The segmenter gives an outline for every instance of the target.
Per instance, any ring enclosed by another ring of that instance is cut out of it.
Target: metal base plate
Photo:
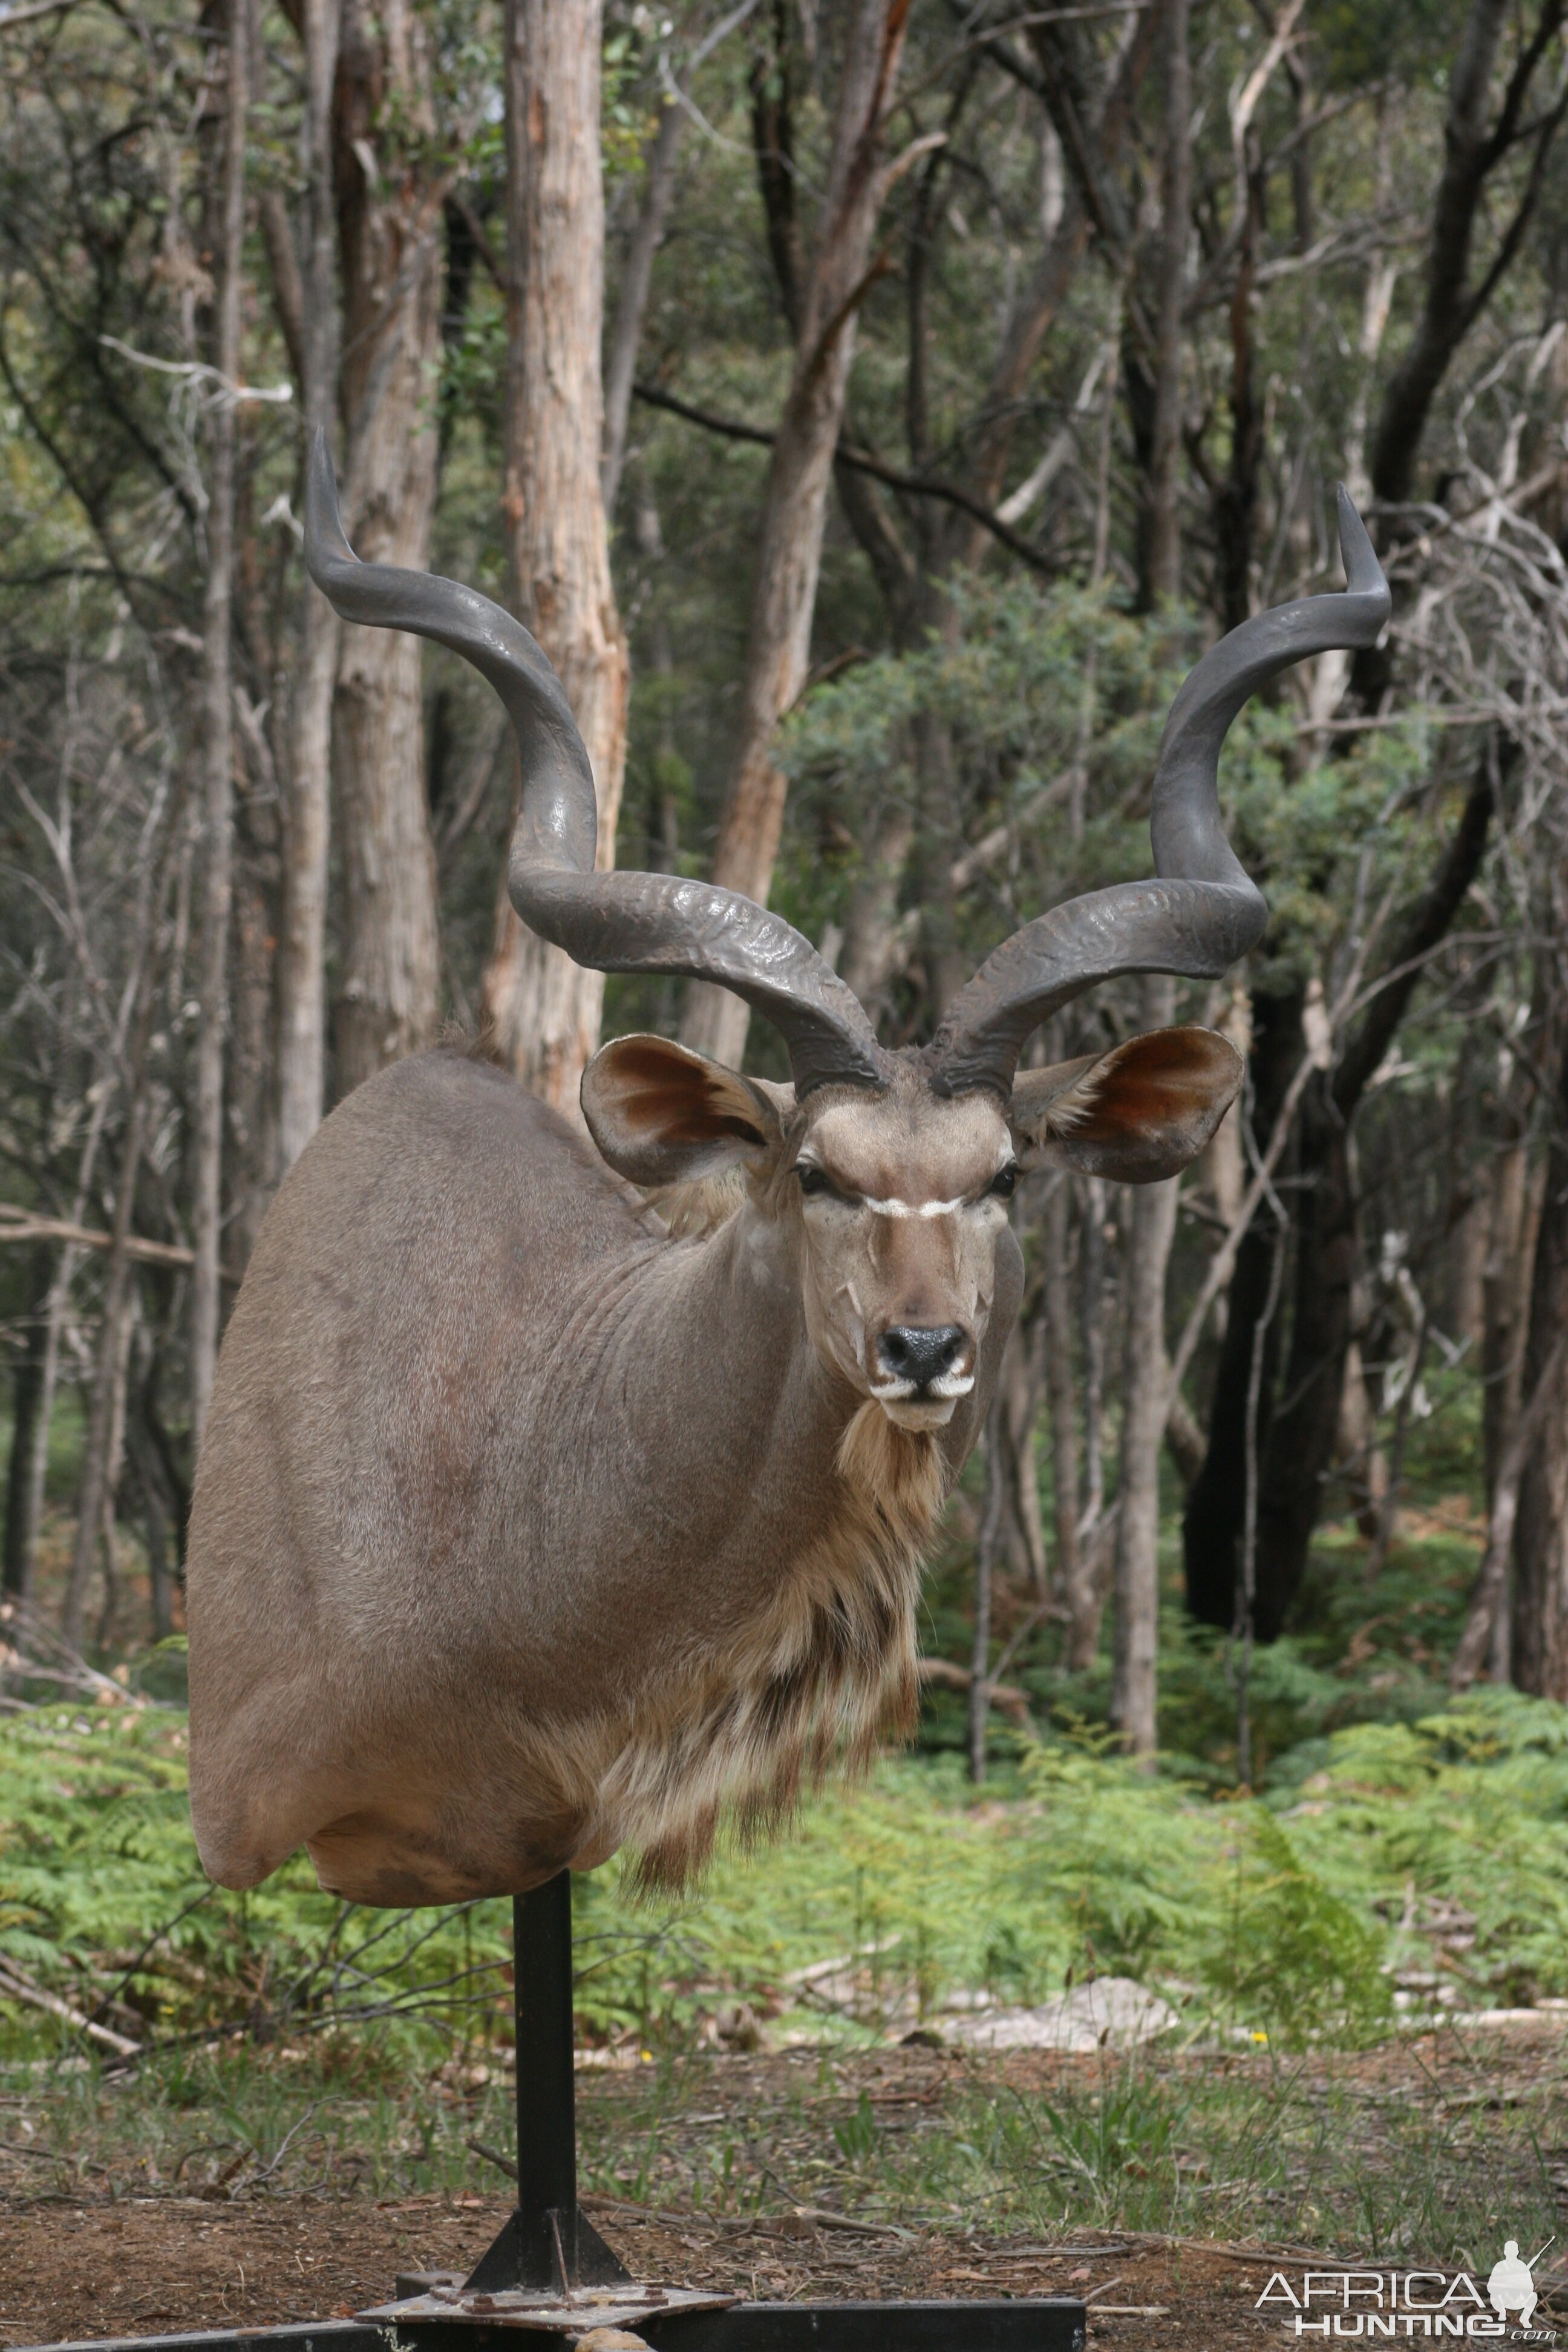
[[[469,2288],[438,2289],[355,2314],[359,2324],[395,2327],[404,2340],[426,2341],[423,2324],[436,2322],[446,2327],[521,2330],[574,2336],[600,2327],[637,2328],[649,2318],[726,2309],[740,2300],[737,2296],[680,2289],[664,2289],[630,2280],[613,2284],[579,2286],[563,2294],[511,2288],[485,2292]]]
[[[1032,2298],[1003,2301],[897,2301],[816,2304],[739,2304],[725,2311],[685,2319],[651,2319],[639,2330],[655,2352],[1086,2352],[1086,2312],[1078,2299]]]
[[[636,2327],[656,2352],[1085,2352],[1086,2308],[1077,2298],[1030,2298],[1005,2301],[747,2304],[677,2314],[670,2304]],[[384,2320],[302,2323],[268,2328],[199,2329],[153,2337],[113,2339],[25,2348],[22,2352],[393,2352],[394,2345],[411,2352],[507,2352],[508,2336],[487,2335],[484,2321],[460,2322],[446,2317],[397,2327]]]
[[[1063,2298],[956,2302],[888,2301],[831,2304],[731,2302],[720,2307],[697,2296],[683,2299],[673,2290],[662,2307],[626,2306],[595,2324],[617,2324],[637,2333],[655,2352],[1085,2352],[1086,2314],[1081,2301]],[[379,2316],[374,2323],[387,2327],[395,2352],[504,2352],[517,2342],[518,2319],[478,2314],[458,2321],[448,2315],[395,2323]],[[578,2311],[565,2322],[551,2322],[552,2332],[569,2336],[590,2326],[586,2314]]]

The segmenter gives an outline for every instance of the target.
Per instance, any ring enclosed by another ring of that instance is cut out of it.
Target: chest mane
[[[632,1847],[637,1878],[650,1890],[678,1891],[703,1868],[727,1820],[743,1839],[758,1838],[784,1822],[804,1790],[818,1783],[832,1767],[862,1771],[884,1738],[908,1736],[917,1710],[916,1611],[921,1566],[947,1491],[946,1461],[933,1434],[897,1429],[873,1402],[855,1413],[838,1446],[833,1511],[752,1622],[723,1652],[704,1651],[640,1708],[634,1728],[597,1781],[594,1843]]]

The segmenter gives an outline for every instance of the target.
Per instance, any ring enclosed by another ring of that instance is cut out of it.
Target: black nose
[[[951,1370],[965,1347],[967,1334],[959,1327],[893,1327],[882,1333],[878,1345],[882,1367],[888,1374],[923,1388]]]

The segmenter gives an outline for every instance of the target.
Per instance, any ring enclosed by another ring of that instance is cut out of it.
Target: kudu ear
[[[760,1166],[782,1146],[794,1090],[751,1080],[688,1048],[657,1035],[638,1034],[616,1039],[602,1048],[587,1065],[581,1086],[581,1108],[602,1157],[619,1173],[640,1186],[665,1186],[709,1177],[742,1162]]]
[[[1101,1055],[1018,1075],[1012,1094],[1011,1118],[1024,1167],[1059,1166],[1125,1182],[1150,1182],[1170,1177],[1188,1164],[1207,1143],[1239,1090],[1245,1068],[1241,1056],[1223,1034],[1191,1025],[1142,1034]]]

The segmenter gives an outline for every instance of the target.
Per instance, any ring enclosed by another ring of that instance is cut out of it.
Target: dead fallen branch
[[[9,1960],[0,1957],[0,1999],[13,2000],[48,2013],[121,2057],[140,2056],[143,2053],[140,2043],[91,2019],[59,1996],[35,1983]]]

